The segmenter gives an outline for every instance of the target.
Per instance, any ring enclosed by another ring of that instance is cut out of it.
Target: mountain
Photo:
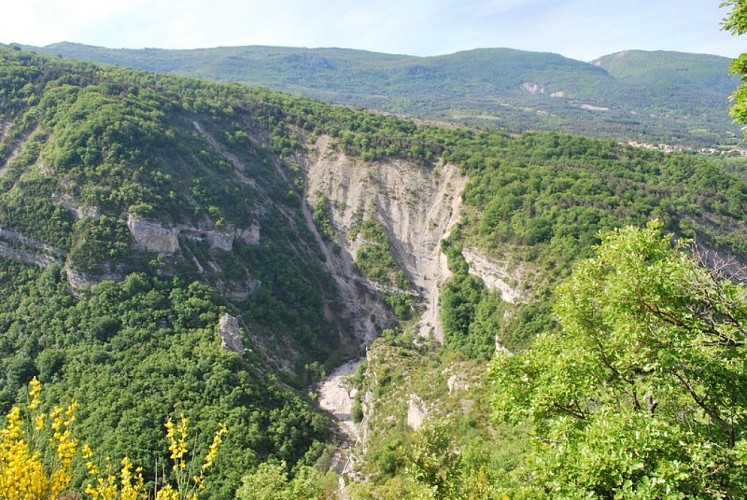
[[[508,49],[479,49],[435,57],[417,57],[341,49],[310,49],[254,46],[188,50],[132,49],[111,49],[68,43],[60,43],[33,50],[85,60],[160,72],[170,72],[222,81],[233,81],[270,88],[332,102],[357,105],[377,110],[426,118],[518,130],[556,130],[604,137],[674,144],[709,146],[741,143],[741,133],[728,117],[728,96],[735,90],[739,80],[728,72],[729,59],[717,56],[671,52],[625,51],[588,63],[569,59],[556,54],[528,52]]]
[[[495,351],[525,352],[538,334],[559,329],[552,311],[555,285],[566,280],[579,259],[593,256],[602,231],[657,220],[679,239],[693,238],[709,262],[736,265],[747,260],[747,179],[742,158],[641,150],[609,140],[549,132],[510,133],[492,129],[444,127],[252,87],[87,63],[3,46],[0,58],[0,411],[30,407],[24,388],[36,376],[44,386],[42,407],[79,402],[75,435],[103,456],[127,457],[142,467],[148,485],[170,474],[169,449],[163,439],[165,423],[184,414],[199,432],[189,447],[200,460],[209,453],[212,431],[222,422],[229,428],[204,495],[229,499],[240,487],[250,499],[258,484],[280,488],[294,480],[335,495],[343,470],[351,492],[377,489],[381,495],[411,487],[431,491],[444,476],[437,472],[415,476],[411,464],[428,466],[430,453],[445,459],[444,474],[476,494],[484,484],[467,484],[472,478],[498,483],[528,454],[528,439],[520,427],[497,426],[490,416],[491,383],[485,372]],[[538,67],[580,65],[595,79],[613,78],[601,68],[545,55],[536,57]],[[458,462],[479,472],[458,475]],[[357,370],[342,362],[366,357]]]
[[[724,71],[724,58],[716,56],[709,56],[667,51],[655,51],[651,52],[630,50],[604,56],[590,63],[603,68],[616,79],[648,85],[669,83],[684,88],[697,89],[701,92],[716,95],[733,92],[735,78]]]

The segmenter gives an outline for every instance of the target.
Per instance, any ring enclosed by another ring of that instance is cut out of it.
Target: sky
[[[720,29],[727,10],[718,7],[722,0],[210,0],[12,0],[3,6],[0,21],[0,43],[17,43],[40,46],[66,41],[113,48],[156,48],[181,49],[247,45],[354,48],[380,52],[425,56],[442,55],[475,48],[498,47],[557,53],[588,62],[600,56],[627,49],[666,50],[713,54],[733,57],[747,50],[747,36],[734,37]]]

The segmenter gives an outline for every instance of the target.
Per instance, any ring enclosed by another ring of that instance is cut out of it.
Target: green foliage
[[[671,52],[628,51],[601,58],[592,64],[565,58],[556,54],[524,52],[510,49],[481,49],[434,57],[423,58],[340,49],[312,49],[265,47],[231,47],[182,51],[146,49],[141,51],[107,49],[76,44],[62,43],[36,50],[88,60],[154,71],[172,72],[222,81],[237,81],[324,100],[401,114],[518,130],[555,130],[607,137],[645,138],[652,143],[720,144],[734,142],[740,132],[728,121],[726,96],[737,86],[737,80],[727,74],[728,59],[722,57]],[[345,146],[360,148],[366,162],[378,157],[370,142],[356,142],[354,136],[341,133]],[[273,132],[272,140],[275,151],[284,156],[295,147],[295,139],[281,132]],[[583,104],[590,104],[606,110],[584,109]],[[427,150],[415,145],[415,157]]]
[[[498,420],[529,424],[536,438],[524,464],[535,484],[554,496],[573,497],[624,495],[648,498],[698,496],[707,491],[709,496],[742,497],[747,490],[747,478],[743,472],[747,410],[744,375],[747,289],[699,266],[688,253],[670,246],[671,236],[659,234],[660,224],[651,224],[645,229],[628,228],[604,234],[596,256],[578,263],[570,279],[558,287],[556,309],[563,332],[540,335],[529,350],[520,356],[497,356],[492,371],[496,392],[493,405]]]
[[[731,96],[732,103],[731,114],[737,121],[747,125],[747,54],[744,53],[732,61],[730,68],[731,72],[740,76],[741,84]],[[744,35],[747,31],[747,4],[741,0],[730,0],[721,2],[720,6],[729,8],[730,10],[724,21],[723,29],[730,31],[733,35]]]
[[[504,499],[509,489],[511,474],[526,453],[527,439],[521,431],[507,426],[492,426],[490,420],[489,395],[492,390],[485,376],[486,363],[482,360],[471,360],[458,353],[426,346],[413,346],[413,337],[405,333],[388,330],[369,347],[366,366],[355,378],[355,387],[364,394],[385,383],[385,390],[366,404],[366,425],[368,429],[365,460],[360,467],[360,473],[368,477],[366,482],[347,484],[346,492],[352,498],[394,498]],[[426,414],[422,427],[414,431],[408,424],[408,403],[414,397]]]
[[[310,467],[301,467],[291,481],[288,477],[286,464],[282,462],[276,465],[269,463],[260,464],[255,472],[245,475],[242,479],[242,486],[236,491],[236,499],[241,500],[265,499],[270,500],[293,500],[319,498],[323,491],[319,484],[321,473]]]
[[[302,347],[299,358],[305,364],[309,361],[324,361],[338,345],[338,336],[324,316],[325,301],[335,305],[334,285],[330,276],[325,273],[318,258],[302,258],[295,249],[288,249],[282,238],[298,238],[285,232],[282,219],[276,220],[266,226],[268,231],[263,232],[264,243],[257,246],[240,246],[234,250],[242,264],[252,269],[252,277],[261,280],[262,286],[247,298],[242,306],[244,317],[258,333],[276,341],[279,347],[285,341]],[[305,236],[307,241],[312,239],[310,234]],[[299,386],[305,385],[300,381]]]
[[[731,9],[724,20],[723,29],[730,31],[735,35],[741,35],[747,33],[747,4],[741,0],[728,0],[721,2],[720,7],[722,8],[726,7]]]
[[[291,117],[286,120],[284,108],[287,98],[243,87],[219,85],[114,68],[104,68],[0,47],[0,68],[8,98],[0,101],[0,118],[5,128],[0,144],[11,158],[0,185],[0,226],[13,232],[0,234],[1,238],[30,262],[63,262],[92,281],[140,272],[173,275],[202,280],[223,291],[245,296],[238,306],[268,341],[268,349],[297,354],[293,362],[323,361],[339,347],[335,329],[323,315],[324,304],[335,306],[336,294],[333,283],[318,260],[313,237],[303,224],[298,196],[282,171],[286,166],[273,153],[266,129],[291,138]],[[149,222],[160,222],[166,231],[179,231],[178,252],[157,257],[134,246],[126,221],[132,213]],[[262,240],[249,245],[235,237],[230,252],[211,244],[210,231],[221,231],[226,239],[253,226],[261,227]],[[260,281],[265,285],[253,296],[244,292]],[[265,307],[266,318],[255,313]]]
[[[459,459],[451,441],[447,422],[439,422],[438,424],[425,426],[417,434],[414,441],[408,449],[405,457],[406,473],[416,481],[432,488],[433,493],[436,498],[453,498],[453,492],[454,478],[450,476],[456,473],[456,463]]]
[[[413,286],[395,259],[391,242],[382,224],[374,219],[366,219],[358,225],[354,226],[349,235],[351,239],[360,238],[362,243],[358,248],[355,258],[357,268],[364,277],[379,284],[391,288],[383,293],[385,302],[395,313],[399,318],[408,319],[417,304],[417,297],[409,293]]]
[[[480,357],[487,358],[491,357],[494,350],[494,333],[488,328],[479,328],[477,320],[477,312],[478,308],[484,309],[491,306],[483,305],[483,295],[486,299],[485,302],[493,302],[492,294],[487,291],[480,279],[470,275],[459,275],[446,284],[440,296],[440,315],[443,325],[445,335],[446,345],[451,349],[457,350],[471,357]]]
[[[52,349],[46,349],[37,356],[35,363],[39,378],[40,381],[45,383],[51,381],[60,373],[62,368],[65,363],[65,355],[62,350]]]
[[[332,214],[329,198],[326,196],[321,196],[314,205],[312,215],[314,223],[320,232],[322,236],[329,240],[333,240],[334,236],[334,230],[331,218]]]
[[[363,420],[364,414],[362,404],[362,397],[359,391],[354,399],[351,411],[351,418],[354,423],[359,424]]]
[[[540,132],[521,134],[416,125],[413,121],[232,84],[218,84],[49,58],[0,46],[0,120],[7,125],[0,140],[0,162],[7,167],[0,182],[1,247],[62,263],[99,279],[107,274],[124,276],[122,283],[104,282],[71,295],[63,271],[54,265],[42,272],[7,260],[0,267],[0,410],[16,403],[18,387],[37,374],[45,381],[51,402],[75,396],[84,406],[80,429],[96,448],[113,456],[131,456],[152,477],[165,417],[182,408],[199,428],[211,428],[220,421],[242,432],[230,433],[210,496],[229,497],[245,475],[250,486],[292,492],[301,467],[314,461],[327,434],[327,422],[303,399],[272,378],[304,388],[339,354],[342,325],[328,320],[343,307],[301,211],[302,176],[293,161],[309,138],[327,135],[341,152],[367,160],[402,158],[428,169],[436,162],[455,163],[470,179],[463,198],[465,215],[444,247],[454,277],[440,295],[447,349],[441,353],[413,345],[412,333],[384,333],[397,357],[374,368],[370,390],[396,419],[383,425],[390,439],[373,438],[368,456],[377,477],[364,495],[406,495],[499,498],[507,491],[530,497],[585,477],[601,491],[617,485],[660,494],[655,478],[666,478],[683,491],[694,491],[701,483],[739,497],[741,484],[723,471],[737,467],[742,448],[739,357],[696,336],[723,319],[726,309],[696,321],[704,303],[673,302],[667,313],[689,304],[694,309],[677,343],[651,346],[641,324],[671,334],[622,297],[622,284],[648,297],[638,285],[651,283],[652,275],[631,272],[618,288],[599,286],[607,268],[581,291],[602,299],[600,290],[616,290],[606,320],[587,324],[604,331],[620,375],[598,363],[594,349],[571,342],[592,336],[571,324],[567,288],[554,300],[548,291],[579,259],[593,255],[600,231],[660,217],[671,231],[737,257],[747,255],[747,181],[742,160],[644,151],[620,146],[616,142]],[[446,398],[449,362],[476,363],[493,355],[495,337],[516,353],[542,333],[533,349],[506,362],[503,389],[510,392],[534,435],[568,444],[561,454],[538,445],[527,455],[511,424],[487,428],[483,409],[461,412],[471,400],[479,406],[485,394],[453,398],[446,413],[457,415],[453,431],[412,433],[402,419],[410,390],[433,401]],[[370,218],[355,228],[362,243],[356,260],[362,273],[381,287],[384,299],[401,318],[409,318],[416,301],[383,224]],[[471,274],[461,249],[473,248],[506,262],[509,269],[530,269],[524,303],[508,306]],[[133,246],[126,223],[129,213],[180,231],[178,253],[158,256]],[[254,344],[244,357],[219,350],[214,327],[224,309],[239,315]],[[535,409],[532,390],[547,398],[572,395],[590,417],[587,425],[546,402]],[[314,220],[324,234],[331,225],[330,202],[322,197],[314,209]],[[407,78],[431,81],[438,68],[418,68]],[[231,252],[211,244],[211,237],[234,235]],[[551,307],[555,300],[567,332],[557,335]],[[482,51],[468,64],[486,68],[492,54]],[[721,285],[708,297],[728,296],[742,289]],[[661,280],[660,292],[695,293]],[[663,266],[671,280],[687,278],[682,268]],[[544,55],[534,60],[538,68],[564,60]],[[702,406],[682,386],[683,369]],[[577,64],[595,78],[608,79],[602,70]],[[206,453],[208,436],[196,438],[197,454]],[[551,380],[550,389],[539,391],[535,375]],[[487,451],[496,435],[507,451]],[[633,453],[636,430],[643,440],[640,456]],[[255,225],[260,228],[260,241],[244,236]],[[628,261],[611,257],[604,264],[612,269]],[[657,405],[652,419],[647,413],[649,393]],[[633,343],[622,338],[625,331],[637,335]],[[665,251],[650,262],[668,262]]]
[[[76,222],[73,228],[74,243],[69,254],[75,268],[87,272],[101,272],[100,266],[105,263],[114,262],[126,262],[131,244],[131,238],[126,224],[122,221],[104,215],[96,218],[84,218]]]
[[[629,224],[642,225],[651,217],[661,218],[670,230],[735,255],[742,255],[747,249],[747,229],[742,222],[745,218],[747,185],[740,168],[728,168],[725,162],[702,156],[669,154],[622,147],[612,142],[557,134],[527,133],[515,138],[476,133],[463,138],[446,153],[448,159],[459,162],[471,175],[464,193],[465,204],[471,208],[451,238],[464,246],[474,246],[517,267],[541,270],[532,295],[540,300],[521,306],[509,319],[510,327],[501,327],[500,338],[513,348],[524,348],[529,336],[553,325],[547,301],[552,301],[548,288],[564,278],[578,259],[590,256],[592,246],[598,242],[598,231]]]
[[[269,457],[295,464],[317,458],[306,453],[327,438],[327,421],[294,393],[259,375],[255,361],[221,350],[216,328],[223,306],[208,286],[198,283],[185,284],[179,279],[157,279],[138,274],[129,275],[122,283],[102,282],[76,301],[70,296],[63,274],[54,268],[41,272],[4,262],[4,300],[0,306],[3,336],[0,342],[3,406],[6,412],[18,387],[37,375],[44,380],[48,401],[78,400],[84,408],[78,416],[79,435],[105,456],[128,456],[145,470],[146,479],[154,479],[155,457],[168,456],[161,438],[165,419],[178,408],[199,428],[208,429],[223,421],[240,432],[231,432],[223,446],[231,461],[217,461],[215,481],[208,485],[210,496],[226,496],[232,494],[244,472]],[[207,452],[212,435],[196,435],[193,448],[198,456]]]
[[[24,235],[48,244],[65,248],[71,243],[71,233],[74,221],[70,211],[60,204],[52,201],[53,185],[46,179],[27,179],[19,182],[9,191],[0,195],[0,223],[1,227],[20,230]]]
[[[468,265],[461,252],[460,247],[451,242],[445,242],[443,246],[448,259],[449,267],[453,274],[452,279],[444,285],[439,298],[439,314],[443,326],[446,346],[452,350],[460,352],[469,357],[489,359],[494,354],[496,335],[501,325],[504,307],[500,297],[487,289],[481,279],[470,274]]]
[[[552,297],[542,296],[535,301],[528,304],[521,305],[507,318],[500,322],[495,322],[499,329],[497,335],[501,344],[511,352],[519,352],[527,348],[535,337],[540,334],[556,330],[557,326],[552,313]]]

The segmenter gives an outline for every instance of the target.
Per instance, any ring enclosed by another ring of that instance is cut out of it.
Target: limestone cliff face
[[[114,272],[106,273],[98,273],[92,276],[67,265],[64,268],[69,286],[73,292],[77,295],[80,291],[86,287],[90,287],[107,280],[116,281],[121,281],[124,277],[123,275]]]
[[[40,267],[48,267],[52,265],[62,265],[66,257],[66,252],[23,235],[17,232],[8,229],[0,228],[0,255],[28,264]]]
[[[323,136],[296,157],[305,179],[303,216],[326,260],[325,265],[338,284],[338,291],[343,307],[327,315],[329,320],[340,325],[351,325],[353,337],[360,344],[369,344],[383,328],[396,321],[382,299],[382,288],[358,275],[354,257],[362,242],[350,235],[356,224],[368,219],[377,219],[388,234],[394,258],[413,286],[407,293],[418,295],[424,311],[418,326],[420,334],[442,340],[443,335],[438,319],[438,288],[451,277],[439,246],[461,215],[461,196],[467,180],[454,165],[439,163],[429,167],[398,159],[368,162],[339,153],[331,138]],[[236,244],[260,245],[261,229],[257,221],[248,221],[245,226],[216,229],[209,221],[197,221],[171,225],[127,212],[126,223],[133,242],[132,251],[182,258],[230,300],[241,302],[261,286],[252,269],[246,269],[244,275],[234,279],[225,275],[214,252],[234,252]],[[65,251],[48,248],[21,235],[8,232],[0,234],[0,254],[40,266],[65,265],[68,259]],[[227,159],[237,182],[254,186],[259,194],[266,187],[248,174],[253,169],[204,128],[195,124],[196,133]],[[322,238],[314,224],[310,209],[323,197],[329,200],[335,240],[330,242]],[[99,216],[98,207],[81,206],[79,201],[68,194],[55,194],[53,201],[69,209],[76,219]],[[101,277],[84,275],[70,268],[70,283],[75,288],[105,279],[122,278],[113,272]],[[278,176],[292,191],[298,185],[279,160],[275,165]],[[205,242],[210,251],[207,256],[190,251],[190,242]],[[277,207],[292,226],[297,220],[287,207]],[[270,204],[272,196],[263,199]],[[258,214],[267,207],[259,206]]]
[[[260,226],[257,224],[253,224],[247,229],[235,229],[235,237],[248,245],[255,245],[259,244],[260,240]]]
[[[158,223],[144,220],[132,214],[128,214],[127,225],[133,238],[134,243],[147,251],[166,254],[175,254],[179,249],[178,236],[179,230],[176,228],[164,226]]]
[[[260,239],[260,227],[255,224],[246,229],[234,229],[222,231],[218,230],[205,230],[188,226],[168,226],[157,222],[145,220],[133,214],[128,214],[127,225],[136,245],[147,251],[162,254],[174,254],[180,250],[179,237],[195,240],[207,241],[211,248],[223,250],[228,252],[232,251],[235,239],[239,239],[247,244],[254,245],[258,244]]]
[[[476,249],[464,249],[463,254],[469,265],[469,273],[480,278],[481,278],[488,288],[499,292],[503,301],[513,304],[521,301],[523,293],[518,284],[522,282],[523,276],[523,269],[518,269],[511,271],[505,263],[497,262],[482,254]]]
[[[423,425],[424,421],[428,414],[423,401],[417,394],[411,393],[408,401],[407,422],[408,426],[413,430],[419,430]]]
[[[419,326],[420,334],[442,340],[442,332],[437,316],[438,292],[440,285],[450,277],[440,245],[461,215],[461,195],[467,182],[454,165],[441,164],[428,168],[402,160],[365,162],[336,151],[332,146],[329,138],[320,137],[305,162],[307,180],[306,193],[307,205],[314,206],[320,198],[325,197],[330,201],[332,217],[339,251],[328,257],[345,276],[352,277],[354,273],[354,258],[359,242],[349,236],[351,229],[363,219],[374,218],[380,221],[388,233],[396,259],[413,284],[425,307]]]

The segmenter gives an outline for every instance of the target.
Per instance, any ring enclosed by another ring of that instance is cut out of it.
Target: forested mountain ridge
[[[187,50],[132,49],[110,49],[64,42],[33,50],[86,60],[160,72],[169,72],[224,81],[235,81],[303,95],[324,101],[358,105],[377,110],[426,118],[518,130],[553,130],[644,142],[696,146],[732,145],[742,143],[741,133],[728,116],[728,97],[736,88],[739,79],[728,74],[729,59],[717,56],[660,51],[627,51],[602,57],[590,63],[578,61],[549,53],[538,53],[507,49],[479,49],[441,56],[428,57],[382,54],[348,49],[268,47],[253,46]]]
[[[350,383],[358,389],[357,411],[366,440],[352,453],[358,470],[371,480],[350,489],[365,498],[365,488],[431,488],[442,476],[412,469],[435,439],[472,450],[476,466],[496,435],[510,443],[510,430],[493,428],[480,401],[487,401],[486,360],[502,347],[521,353],[536,334],[557,329],[551,311],[553,286],[567,277],[576,260],[592,255],[601,230],[658,219],[679,237],[694,237],[702,247],[739,260],[747,256],[747,183],[741,159],[637,150],[610,141],[546,132],[520,134],[418,125],[411,121],[259,89],[88,64],[0,46],[0,250],[2,254],[0,316],[3,413],[24,398],[22,387],[35,375],[46,385],[45,404],[76,398],[80,403],[79,435],[105,454],[132,457],[153,481],[155,458],[169,456],[161,437],[165,418],[183,410],[201,430],[225,421],[231,428],[206,495],[230,497],[244,478],[250,486],[269,479],[260,463],[293,474],[303,465],[331,466],[329,423],[306,392],[324,370],[332,368],[383,332],[370,348],[368,365]],[[238,318],[246,353],[222,350],[217,327],[224,312]],[[491,481],[499,481],[514,461],[489,454]],[[439,426],[421,432],[410,410]],[[198,455],[207,452],[209,436],[201,434],[196,443]],[[454,448],[442,457],[459,457]]]

